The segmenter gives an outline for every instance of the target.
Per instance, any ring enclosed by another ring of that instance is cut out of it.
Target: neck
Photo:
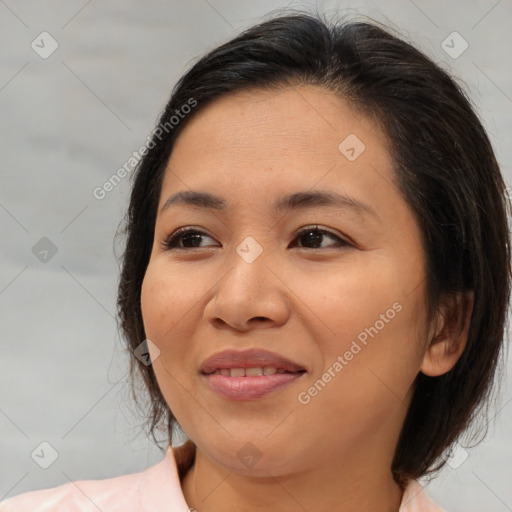
[[[303,512],[307,510],[322,511],[373,512],[377,510],[384,512],[396,512],[400,507],[403,491],[391,476],[390,464],[383,464],[384,460],[379,460],[371,450],[367,450],[367,458],[360,451],[357,455],[357,464],[350,464],[348,457],[334,457],[315,466],[311,466],[299,472],[282,476],[273,476],[271,471],[264,477],[252,477],[238,474],[216,463],[199,450],[197,450],[194,464],[184,477],[182,484],[183,493],[188,504],[199,512],[230,512],[235,511],[260,512],[272,509],[281,512]]]

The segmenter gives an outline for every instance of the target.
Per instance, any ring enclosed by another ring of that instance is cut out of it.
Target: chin
[[[293,462],[297,458],[304,460],[298,453],[295,458],[290,453],[290,445],[281,441],[272,442],[268,439],[253,437],[254,441],[250,441],[251,437],[245,435],[243,439],[224,439],[222,443],[217,440],[205,445],[200,443],[199,448],[218,465],[222,466],[228,471],[245,476],[262,477],[281,476],[297,471],[297,464]]]

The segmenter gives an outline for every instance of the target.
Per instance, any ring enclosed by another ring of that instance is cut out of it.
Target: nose
[[[228,264],[229,270],[214,288],[211,300],[206,305],[204,314],[206,318],[215,328],[234,329],[241,332],[246,332],[255,328],[270,328],[283,325],[287,320],[290,314],[290,305],[287,294],[287,287],[278,277],[277,266],[274,261],[261,255],[252,262],[248,262],[234,250]]]

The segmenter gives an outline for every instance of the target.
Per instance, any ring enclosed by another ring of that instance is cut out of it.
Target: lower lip
[[[231,377],[215,374],[203,375],[211,389],[221,396],[228,399],[242,401],[261,399],[271,393],[289,385],[294,381],[302,376],[304,372],[299,373],[287,373],[270,375],[243,377]]]

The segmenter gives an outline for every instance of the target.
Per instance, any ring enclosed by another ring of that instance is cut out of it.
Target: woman
[[[375,511],[442,510],[427,497],[417,479],[442,467],[450,449],[486,403],[503,341],[510,286],[509,206],[502,177],[486,133],[462,91],[447,74],[414,48],[375,25],[364,23],[331,24],[307,14],[290,14],[257,25],[203,57],[178,82],[144,152],[135,177],[127,219],[127,242],[117,300],[122,329],[132,352],[132,377],[140,373],[152,399],[151,432],[164,423],[172,443],[172,429],[178,425],[190,439],[180,448],[169,447],[163,460],[144,472],[110,479],[76,482],[11,498],[2,504],[1,511],[30,510],[174,511],[185,510]]]

